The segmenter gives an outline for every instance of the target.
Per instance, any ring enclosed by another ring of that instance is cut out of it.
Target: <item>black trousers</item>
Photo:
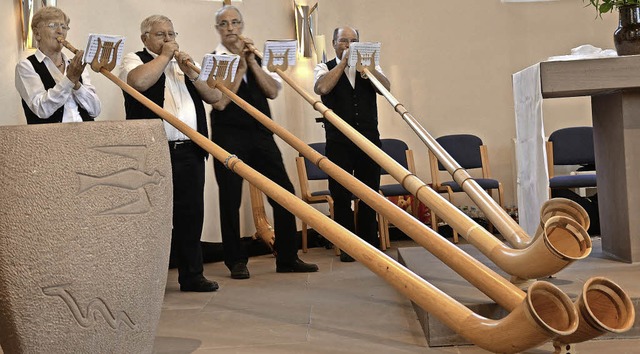
[[[295,193],[294,188],[287,174],[282,160],[282,156],[271,134],[260,130],[246,130],[229,127],[214,126],[212,130],[212,140],[221,147],[230,153],[237,155],[239,159],[291,193]],[[221,162],[216,160],[213,165],[219,190],[219,207],[225,266],[230,268],[237,263],[248,263],[247,253],[241,242],[239,212],[241,202],[243,178],[226,168]],[[296,234],[297,230],[295,216],[268,197],[268,202],[272,206],[274,215],[275,249],[277,253],[277,263],[292,263],[297,257]]]
[[[352,193],[333,179],[329,177],[329,189],[334,202],[334,220],[341,225],[356,234],[374,247],[378,246],[376,211],[363,202],[358,205],[358,212],[356,216],[357,229],[354,228],[354,221],[353,210],[351,209]],[[365,184],[377,192],[380,186],[380,166],[350,141],[336,140],[328,140],[326,146],[326,154],[327,158]],[[376,134],[368,138],[379,147],[381,146],[380,137]]]
[[[178,263],[179,283],[184,284],[194,281],[203,276],[203,260],[200,240],[203,227],[204,207],[204,201],[203,196],[205,171],[204,158],[201,150],[196,144],[189,142],[174,147],[170,145],[170,153],[172,168],[173,192],[173,224],[171,248],[174,256]]]

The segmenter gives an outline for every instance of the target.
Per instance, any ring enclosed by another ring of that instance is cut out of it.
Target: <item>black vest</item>
[[[222,112],[213,108],[210,115],[211,119],[212,130],[219,128],[230,127],[242,129],[253,129],[267,133],[272,134],[271,132],[244,110],[233,102],[230,102]],[[255,77],[251,70],[246,70],[247,79],[246,83],[241,77],[242,81],[236,94],[251,105],[267,116],[271,117],[269,105],[266,97],[258,85]],[[261,64],[260,58],[256,58],[260,66]]]
[[[194,103],[197,121],[197,131],[204,136],[208,138],[208,130],[206,120],[206,113],[202,99],[194,85],[190,80],[185,80],[186,87]],[[157,114],[153,112],[130,95],[123,91],[125,102],[125,107],[126,119],[145,119],[160,118]],[[164,72],[155,84],[145,91],[140,93],[161,107],[164,107],[164,101],[165,83],[166,77]],[[149,63],[154,57],[145,50],[135,53],[139,56],[143,63]],[[207,153],[203,151],[203,155],[206,155]]]
[[[331,109],[347,123],[371,140],[379,137],[377,126],[378,121],[377,116],[377,101],[375,89],[369,80],[363,79],[358,72],[355,76],[355,88],[352,87],[346,75],[343,72],[335,86],[328,94],[321,96],[321,100],[327,107]],[[326,136],[327,141],[334,140],[349,141],[337,128],[327,121],[325,122]],[[326,63],[329,70],[333,69],[337,64],[335,59]]]
[[[22,104],[28,124],[58,123],[62,122],[64,111],[64,104],[49,117],[45,119],[40,118],[33,112],[30,109],[24,100],[22,100]],[[46,91],[54,87],[56,83],[51,74],[44,63],[38,61],[34,54],[27,58],[31,63],[35,71],[40,77]],[[78,105],[78,111],[83,121],[92,121],[94,120],[87,111]],[[80,82],[82,83],[82,78],[80,78]]]

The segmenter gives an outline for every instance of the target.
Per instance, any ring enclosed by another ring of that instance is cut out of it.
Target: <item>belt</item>
[[[168,141],[170,149],[178,149],[182,148],[189,147],[193,146],[195,144],[190,140],[179,140],[175,141]]]

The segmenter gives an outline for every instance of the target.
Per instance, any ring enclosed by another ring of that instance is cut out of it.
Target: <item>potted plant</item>
[[[595,8],[600,17],[603,13],[612,12],[616,8],[619,13],[619,25],[614,34],[614,42],[618,55],[629,55],[640,54],[640,0],[589,0],[589,4]]]
[[[614,8],[617,9],[624,6],[631,6],[635,5],[636,6],[640,5],[640,0],[589,0],[589,5],[594,6],[599,15],[604,14],[602,13],[612,12]]]

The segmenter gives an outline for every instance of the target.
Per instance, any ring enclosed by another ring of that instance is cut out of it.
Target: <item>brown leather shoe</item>
[[[316,264],[306,263],[298,258],[291,263],[277,263],[276,268],[276,273],[288,273],[295,272],[300,273],[317,272],[319,268]]]

